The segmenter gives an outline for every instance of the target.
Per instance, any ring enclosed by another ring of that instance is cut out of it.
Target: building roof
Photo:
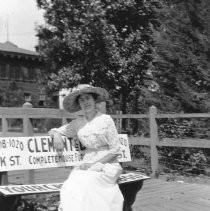
[[[13,43],[9,41],[4,42],[6,43],[0,43],[0,52],[4,52],[3,53],[8,55],[11,54],[19,54],[20,56],[20,53],[23,57],[24,55],[27,56],[38,57],[40,56],[39,53],[38,53],[34,51],[27,50],[22,48],[20,48],[16,45]]]

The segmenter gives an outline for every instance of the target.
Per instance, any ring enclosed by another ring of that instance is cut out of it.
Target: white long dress
[[[60,192],[60,202],[59,211],[123,211],[123,197],[116,182],[117,179],[122,170],[121,166],[116,159],[109,163],[105,164],[97,163],[100,159],[109,153],[117,154],[119,153],[120,145],[116,128],[114,122],[110,116],[102,113],[98,112],[96,116],[92,121],[88,122],[84,116],[77,119],[68,124],[56,129],[53,129],[69,137],[77,137],[86,148],[86,152],[82,161],[86,163],[96,163],[93,167],[88,170],[82,170],[75,168],[72,170],[68,178],[63,185]]]

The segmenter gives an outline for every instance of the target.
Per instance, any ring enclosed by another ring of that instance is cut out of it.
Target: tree
[[[131,106],[138,104],[139,98],[142,88],[147,88],[150,84],[149,66],[152,60],[151,31],[151,26],[156,24],[155,14],[154,9],[159,2],[155,0],[144,1],[142,0],[126,0],[122,1],[116,0],[88,0],[84,1],[76,0],[37,0],[38,7],[45,10],[45,18],[46,24],[38,28],[38,33],[39,41],[38,48],[41,54],[46,57],[52,74],[47,78],[48,82],[47,87],[54,91],[64,88],[70,88],[79,83],[90,83],[97,86],[101,86],[109,90],[115,101],[119,101],[119,109],[126,113],[134,110],[138,112],[138,106]]]
[[[209,2],[205,0],[198,1],[194,0],[188,0],[184,1],[178,0],[172,1],[166,0],[168,1],[163,1],[158,13],[159,14],[158,18],[160,22],[160,27],[153,30],[154,44],[156,46],[153,65],[153,73],[155,76],[159,87],[159,93],[172,99],[178,104],[177,108],[186,112],[203,112],[208,110],[205,100],[208,98],[208,94],[210,90],[210,84],[209,35],[209,10],[208,12]]]

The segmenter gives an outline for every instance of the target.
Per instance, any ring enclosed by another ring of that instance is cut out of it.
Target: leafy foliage
[[[60,200],[59,199],[59,194],[53,193],[49,193],[47,194],[31,195],[27,196],[23,196],[19,202],[18,207],[14,210],[17,211],[57,211]]]
[[[149,106],[154,105],[162,112],[205,112],[209,110],[208,100],[210,88],[209,37],[210,16],[208,12],[210,4],[207,0],[188,0],[184,1],[178,0],[171,1],[167,0],[158,1],[154,0],[141,1],[133,0],[118,1],[102,0],[85,1],[71,0],[67,1],[37,0],[38,6],[45,10],[46,25],[38,27],[39,50],[47,59],[51,74],[47,79],[47,85],[50,91],[56,91],[62,88],[70,88],[79,83],[90,83],[94,85],[101,86],[109,90],[113,100],[109,105],[110,111],[121,110],[125,113],[147,113]],[[173,138],[186,137],[190,132],[191,122],[182,122],[172,121],[163,123],[159,132],[162,138],[166,136]],[[131,127],[131,133],[139,134],[139,127],[144,122],[130,121]],[[174,149],[169,155],[179,156],[182,152]],[[198,158],[204,161],[202,152]],[[198,152],[191,151],[191,156]]]
[[[131,107],[133,103],[138,104],[141,88],[147,88],[150,84],[151,79],[148,73],[149,66],[152,60],[151,35],[151,25],[156,24],[154,8],[158,1],[154,0],[146,1],[125,0],[125,1],[94,0],[80,1],[76,0],[68,1],[54,1],[38,0],[37,2],[39,7],[45,10],[45,16],[46,24],[38,28],[39,45],[38,46],[40,53],[46,56],[50,69],[54,74],[48,78],[48,88],[54,91],[64,87],[70,88],[79,83],[90,83],[95,85],[104,87],[110,91],[111,95],[114,99],[114,103],[125,113],[132,109],[127,106],[128,101]]]
[[[175,1],[161,1],[161,5],[159,9],[159,18],[160,24],[159,28],[153,30],[154,45],[156,46],[154,53],[153,72],[159,86],[159,92],[173,99],[180,105],[179,107],[185,112],[206,112],[210,107],[206,104],[206,100],[209,99],[208,93],[210,89],[210,73],[209,69],[210,65],[209,60],[209,15],[208,10],[209,6],[209,2],[204,0],[199,1],[193,0],[189,0],[183,1],[177,0]]]
[[[174,170],[179,172],[182,174],[190,173],[191,174],[203,174],[207,165],[208,162],[207,155],[203,149],[188,148],[176,147],[162,147],[160,148],[159,149],[161,162],[169,169],[166,170]],[[166,120],[161,124],[159,125],[159,129],[158,133],[161,141],[162,138],[170,138],[174,139],[181,138],[185,138],[190,136],[192,131],[192,126],[194,123],[193,121],[182,119],[183,120],[173,119],[168,119],[170,120]]]
[[[191,136],[191,127],[193,123],[192,121],[183,119],[168,119],[163,122],[165,123],[160,123],[159,127],[159,131],[158,134],[160,139],[165,138],[182,138],[189,137],[190,134]]]
[[[149,106],[154,105],[162,111],[204,112],[209,110],[209,82],[210,78],[209,67],[209,22],[210,16],[208,12],[209,4],[206,0],[197,1],[193,0],[180,1],[158,0],[139,1],[135,0],[117,1],[102,0],[86,1],[67,1],[37,0],[38,6],[45,10],[45,16],[46,24],[38,28],[39,45],[38,49],[46,58],[52,74],[45,79],[46,86],[52,93],[62,88],[70,88],[80,83],[88,83],[104,87],[110,91],[113,101],[110,107],[110,111],[121,110],[125,113],[138,113],[145,112]]]

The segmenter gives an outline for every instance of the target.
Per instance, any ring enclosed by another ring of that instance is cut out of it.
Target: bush
[[[188,148],[172,147],[161,147],[163,148],[159,148],[160,158],[160,162],[165,163],[163,164],[167,167],[168,171],[169,169],[178,171],[183,173],[198,174],[205,173],[205,167],[207,164],[207,157],[203,149]],[[166,119],[168,120],[163,120],[163,122],[158,122],[160,123],[158,132],[159,134],[160,140],[160,142],[162,138],[173,138],[171,139],[183,138],[188,137],[192,135],[192,129],[193,121],[184,119]]]

